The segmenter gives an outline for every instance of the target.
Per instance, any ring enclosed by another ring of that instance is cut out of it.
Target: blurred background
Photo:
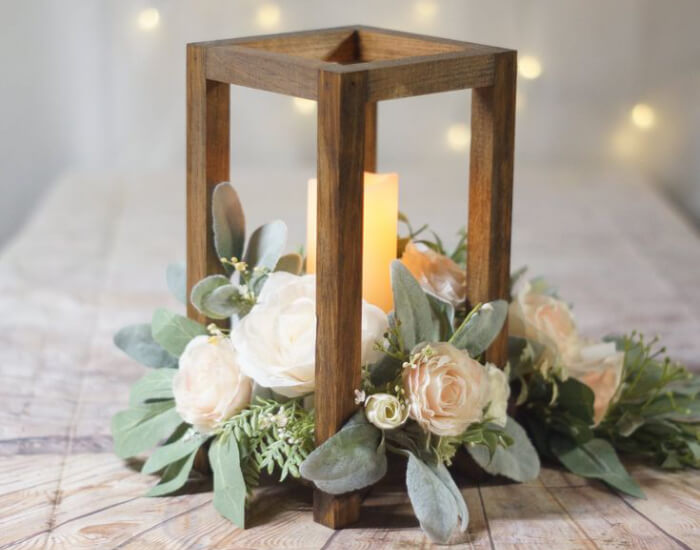
[[[515,176],[533,165],[557,174],[557,170],[604,171],[623,179],[628,176],[657,185],[696,225],[700,219],[700,44],[698,33],[700,3],[696,0],[661,2],[654,0],[539,0],[342,0],[0,0],[0,177],[0,244],[16,233],[53,184],[65,174],[172,174],[174,193],[184,193],[185,135],[185,46],[187,42],[360,23],[514,48],[520,54]],[[381,103],[380,108],[379,170],[400,172],[403,189],[444,198],[466,188],[469,136],[469,92],[460,92]],[[292,182],[315,172],[315,103],[236,87],[232,91],[232,177],[247,195],[264,185],[280,190],[279,198],[303,209],[303,193],[282,193]],[[292,229],[293,238],[303,240],[304,226]],[[251,177],[249,167],[259,167]],[[449,223],[463,224],[464,217]]]

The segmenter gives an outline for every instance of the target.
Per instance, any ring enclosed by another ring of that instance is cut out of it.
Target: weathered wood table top
[[[156,479],[138,474],[139,462],[125,463],[112,455],[108,419],[128,402],[128,387],[144,371],[111,346],[112,333],[123,325],[148,319],[153,308],[163,305],[180,308],[165,290],[163,271],[167,262],[184,258],[184,177],[171,178],[68,178],[58,184],[40,207],[35,217],[0,257],[0,548],[328,548],[431,547],[418,527],[400,483],[389,480],[373,489],[364,503],[361,521],[353,528],[334,532],[311,521],[311,491],[299,484],[263,487],[252,505],[248,530],[241,531],[216,515],[208,481],[193,482],[191,494],[154,499],[141,496]],[[614,329],[660,333],[672,354],[697,369],[700,365],[700,240],[693,229],[652,188],[603,175],[521,174],[516,175],[514,265],[528,263],[535,274],[546,273],[574,304],[581,329],[595,338]],[[462,542],[464,548],[700,548],[700,477],[696,472],[666,473],[636,464],[630,465],[649,499],[623,498],[600,485],[546,466],[537,482],[519,485],[496,481],[463,484],[471,515],[470,529]],[[304,173],[281,176],[299,181],[299,187],[281,192],[273,202],[244,177],[238,180],[251,225],[275,217],[285,217],[296,240],[303,236]],[[443,233],[462,223],[464,206],[447,200],[437,215],[420,218],[422,195],[401,198],[416,221],[430,221]]]

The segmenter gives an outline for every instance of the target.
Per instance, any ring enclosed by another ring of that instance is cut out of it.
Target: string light
[[[259,26],[264,29],[270,30],[277,27],[281,18],[281,13],[280,8],[275,4],[269,3],[263,5],[258,9],[256,19]]]
[[[414,14],[416,19],[424,21],[432,20],[436,15],[438,10],[438,6],[434,1],[430,0],[419,0],[414,3]]]
[[[643,103],[639,103],[634,106],[630,114],[633,124],[638,128],[646,130],[651,128],[655,125],[656,117],[654,110],[648,105]]]
[[[313,113],[316,109],[316,101],[311,100],[303,98],[295,97],[292,100],[294,108],[297,112],[303,115],[309,115]]]
[[[455,123],[448,128],[446,136],[446,140],[449,148],[455,151],[464,151],[468,149],[471,141],[471,130],[466,124],[460,123]]]
[[[141,30],[148,31],[152,30],[158,27],[160,19],[160,15],[157,9],[153,8],[148,8],[141,11],[138,16],[138,25]]]
[[[521,76],[526,79],[531,80],[537,79],[542,74],[542,66],[540,61],[537,57],[529,55],[523,55],[518,61],[518,71]]]

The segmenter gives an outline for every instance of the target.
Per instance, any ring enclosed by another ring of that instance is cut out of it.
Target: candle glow
[[[375,305],[388,312],[394,308],[391,288],[390,269],[391,262],[396,259],[397,243],[398,197],[398,175],[393,173],[387,174],[378,174],[365,172],[364,179],[363,270],[362,276],[363,286],[363,298],[368,302]],[[317,198],[317,179],[310,179],[308,183],[307,206],[307,254],[306,267],[307,273],[316,273]]]

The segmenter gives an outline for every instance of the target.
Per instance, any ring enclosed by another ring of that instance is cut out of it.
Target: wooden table
[[[137,473],[138,463],[124,463],[110,453],[109,417],[127,404],[128,386],[144,372],[112,347],[111,336],[121,325],[146,319],[156,306],[181,307],[168,297],[163,282],[163,267],[184,251],[183,177],[71,178],[59,182],[22,233],[4,251],[0,260],[0,491],[0,548],[329,548],[430,547],[416,523],[399,480],[390,479],[370,492],[357,527],[335,532],[311,522],[311,490],[301,485],[263,487],[250,512],[250,528],[242,532],[215,514],[207,482],[193,483],[193,494],[154,499],[140,497],[155,480]],[[673,355],[699,367],[700,350],[700,240],[692,228],[649,187],[602,174],[588,176],[520,171],[515,194],[514,263],[528,262],[535,273],[548,273],[575,305],[581,327],[594,337],[617,328],[661,332]],[[465,548],[700,548],[700,477],[694,472],[665,474],[641,465],[631,465],[649,500],[621,497],[602,486],[546,466],[537,482],[519,485],[496,482],[463,484],[471,515],[470,531],[462,542]],[[250,220],[258,221],[283,214],[292,192],[283,190],[264,216],[251,173],[238,179]],[[434,223],[443,232],[461,211],[447,202]],[[286,217],[297,239],[303,234],[303,209]],[[422,196],[405,201],[408,213],[419,212]],[[284,175],[302,182],[304,174]]]

